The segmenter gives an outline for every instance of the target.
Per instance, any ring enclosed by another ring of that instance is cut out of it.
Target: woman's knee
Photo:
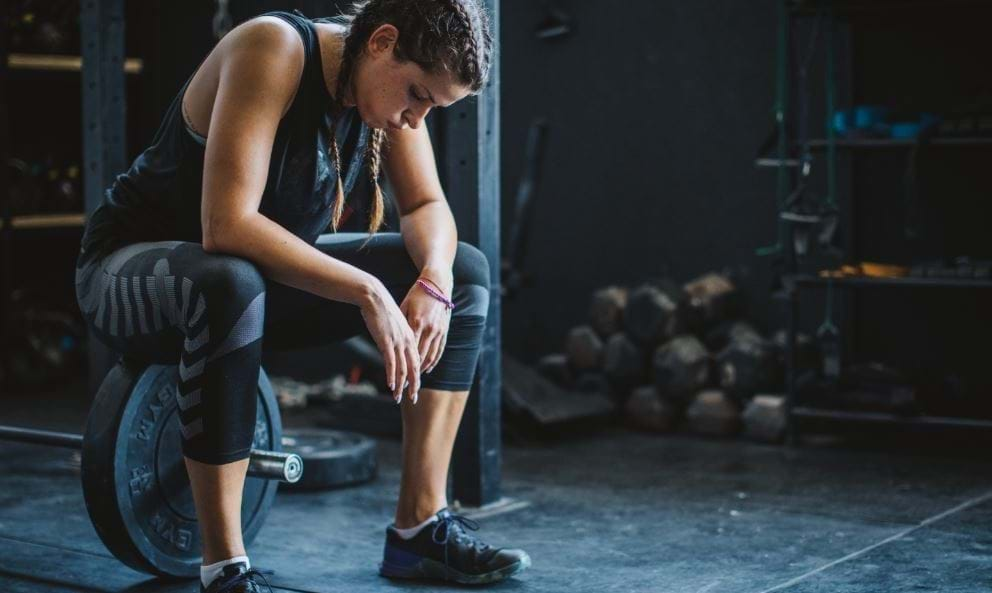
[[[454,282],[456,285],[467,284],[477,285],[489,290],[490,286],[490,268],[489,261],[486,255],[476,247],[460,240],[457,245],[456,255],[452,269]]]
[[[244,258],[228,254],[208,253],[197,275],[201,291],[215,303],[233,305],[246,304],[265,291],[265,279],[259,268],[252,262]]]

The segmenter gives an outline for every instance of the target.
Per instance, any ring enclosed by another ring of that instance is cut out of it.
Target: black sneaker
[[[254,580],[255,576],[261,577],[267,589],[272,593],[271,587],[261,572],[254,568],[248,569],[245,563],[239,562],[222,567],[222,573],[213,580],[208,587],[204,588],[201,582],[200,593],[262,593],[262,589]]]
[[[387,527],[383,561],[380,566],[380,574],[385,577],[411,579],[437,579],[465,584],[480,584],[498,581],[523,570],[531,565],[531,559],[524,550],[496,548],[483,543],[465,531],[464,527],[473,530],[479,529],[478,523],[460,515],[452,514],[447,508],[437,512],[437,521],[424,527],[413,538],[406,540],[400,537],[393,525]]]

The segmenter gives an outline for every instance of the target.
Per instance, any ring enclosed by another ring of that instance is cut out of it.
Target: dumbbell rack
[[[13,53],[8,52],[7,26],[5,22],[0,35],[0,88],[12,89],[10,70],[62,73],[79,72],[82,95],[82,128],[84,161],[82,175],[85,212],[46,213],[12,216],[8,198],[10,189],[7,163],[10,157],[10,117],[7,93],[0,93],[0,237],[0,330],[0,363],[6,371],[10,356],[10,296],[14,287],[12,268],[18,241],[25,234],[44,229],[57,230],[78,230],[84,225],[87,212],[91,212],[101,200],[103,188],[109,185],[115,172],[125,169],[124,135],[125,119],[124,74],[140,74],[143,68],[142,59],[124,59],[124,21],[123,0],[80,0],[81,56],[55,54]],[[74,250],[66,255],[74,260],[76,255]],[[0,378],[1,384],[8,376],[5,371]]]
[[[992,430],[992,420],[972,418],[921,415],[905,416],[899,414],[796,406],[798,347],[797,343],[801,298],[804,290],[826,290],[828,299],[832,298],[831,292],[836,289],[848,298],[858,289],[992,289],[992,280],[973,278],[908,277],[896,278],[850,277],[829,278],[798,271],[798,262],[785,217],[786,200],[796,187],[798,169],[803,166],[803,160],[795,157],[795,150],[807,156],[814,152],[825,152],[827,156],[827,196],[833,198],[837,181],[836,150],[906,150],[918,146],[917,140],[875,138],[835,139],[832,126],[834,111],[834,78],[832,49],[829,44],[826,71],[828,79],[825,99],[826,129],[825,139],[794,138],[787,131],[790,63],[792,59],[789,32],[792,19],[825,12],[829,19],[827,36],[833,34],[835,12],[843,11],[849,17],[881,10],[920,9],[936,8],[940,2],[925,0],[908,1],[899,6],[894,2],[874,2],[870,0],[778,0],[779,23],[776,66],[776,148],[774,158],[758,158],[755,164],[760,167],[772,167],[778,172],[777,201],[779,210],[778,241],[775,246],[764,250],[766,254],[776,255],[783,264],[782,290],[777,296],[783,299],[787,308],[787,338],[785,354],[786,388],[787,441],[792,445],[798,441],[800,420],[854,422],[896,425],[909,428],[946,427]],[[929,140],[929,147],[992,148],[992,137],[939,137]],[[976,0],[954,0],[942,3],[941,8],[964,8],[980,5]],[[800,85],[801,100],[809,104],[808,88]],[[847,238],[844,253],[853,253],[852,239]],[[853,223],[853,213],[841,225]],[[848,334],[845,338],[848,350],[852,343]]]

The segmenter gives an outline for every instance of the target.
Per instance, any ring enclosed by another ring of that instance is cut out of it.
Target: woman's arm
[[[266,277],[326,298],[362,306],[375,299],[377,279],[363,270],[324,254],[258,211],[267,176],[271,151],[279,122],[291,103],[301,78],[304,62],[304,49],[297,33],[287,24],[270,17],[251,20],[230,32],[218,45],[217,50],[225,52],[220,67],[218,85],[209,122],[204,167],[201,217],[204,250],[241,256],[255,263]]]
[[[450,295],[453,283],[452,268],[457,246],[457,231],[453,216],[447,203],[438,177],[432,145],[425,124],[416,129],[387,130],[388,150],[384,155],[384,169],[395,191],[395,197],[400,213],[400,231],[410,256],[421,271],[421,275],[430,279]]]

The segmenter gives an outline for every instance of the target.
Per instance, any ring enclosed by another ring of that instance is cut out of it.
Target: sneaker
[[[443,509],[437,513],[437,521],[424,527],[413,538],[406,540],[400,537],[392,524],[387,528],[383,562],[380,566],[380,574],[385,577],[411,579],[437,579],[465,584],[479,584],[495,582],[521,571],[531,565],[531,559],[524,550],[496,548],[481,542],[464,529],[479,530],[479,524],[467,518]]]
[[[245,563],[239,562],[223,567],[223,572],[213,580],[208,587],[204,588],[201,582],[200,593],[262,593],[262,589],[254,580],[255,576],[261,577],[267,589],[272,593],[271,587],[261,572],[254,568],[248,569]]]

